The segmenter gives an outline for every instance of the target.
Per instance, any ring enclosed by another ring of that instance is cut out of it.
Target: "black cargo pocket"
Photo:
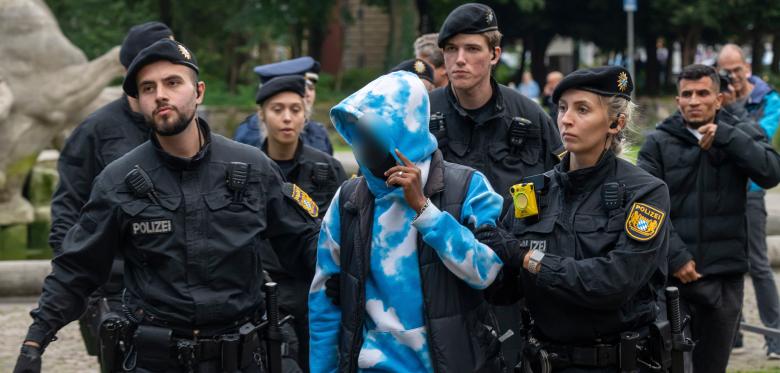
[[[264,228],[264,221],[261,217],[261,210],[265,208],[255,193],[246,193],[239,201],[233,201],[233,194],[225,190],[219,190],[204,195],[203,197],[209,211],[209,237],[221,242],[237,242],[234,240],[246,241],[258,234],[260,229]]]
[[[173,358],[173,349],[172,330],[148,325],[141,325],[135,330],[133,341],[137,356],[137,367],[153,372],[161,372],[168,371],[175,360]]]
[[[622,213],[609,217],[602,215],[588,215],[580,214],[575,216],[573,227],[579,240],[583,245],[581,246],[588,251],[588,256],[599,255],[604,256],[613,249],[616,242],[625,222],[624,215]]]
[[[244,194],[238,201],[233,201],[233,194],[226,189],[214,191],[203,196],[207,209],[207,222],[204,227],[208,241],[206,248],[207,255],[212,258],[207,265],[209,276],[215,275],[211,280],[214,287],[237,288],[243,288],[249,291],[259,284],[245,282],[245,276],[249,273],[256,273],[261,268],[260,259],[260,251],[265,242],[262,238],[262,233],[265,229],[265,221],[261,214],[264,207],[254,195],[250,195],[249,185]],[[216,276],[219,272],[224,275]]]
[[[557,215],[543,215],[537,222],[529,218],[523,219],[515,219],[510,231],[518,240],[518,244],[521,248],[531,250],[538,250],[544,252],[554,253],[557,255],[564,255],[560,252],[563,248],[557,248],[557,241],[554,233],[557,219]]]
[[[468,151],[468,144],[464,142],[451,139],[448,142],[447,146],[457,157],[461,158],[465,156]]]
[[[160,204],[153,203],[147,199],[135,199],[121,204],[120,207],[125,216],[122,232],[122,237],[132,242],[143,263],[155,262],[159,260],[163,260],[171,254],[165,250],[175,243],[176,223],[176,213],[181,203],[181,196],[160,196],[158,199]]]

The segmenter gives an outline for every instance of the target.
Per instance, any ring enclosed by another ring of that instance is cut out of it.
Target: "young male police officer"
[[[431,92],[431,117],[430,130],[437,137],[439,148],[447,161],[466,165],[483,173],[495,189],[504,199],[504,211],[511,202],[509,188],[524,177],[542,173],[550,169],[559,162],[558,154],[563,154],[563,147],[556,126],[540,106],[512,89],[498,83],[491,77],[491,70],[499,61],[501,53],[501,34],[498,29],[496,16],[491,8],[483,4],[469,3],[456,8],[448,15],[438,35],[438,44],[443,50],[449,85]],[[513,318],[518,321],[520,313],[516,306],[508,310],[498,309],[497,313],[503,327],[517,329],[517,321],[509,322]],[[510,341],[505,354],[510,361],[519,353],[519,342]]]
[[[134,363],[137,372],[161,372],[191,370],[202,372],[232,371],[261,372],[259,341],[251,335],[235,341],[238,328],[246,323],[257,323],[264,311],[262,269],[258,246],[261,239],[268,239],[285,262],[302,262],[310,268],[314,267],[317,224],[310,215],[312,203],[305,194],[293,195],[294,186],[284,183],[278,169],[259,149],[239,144],[211,133],[207,122],[196,117],[196,109],[204,97],[205,83],[198,81],[198,69],[195,57],[186,47],[172,40],[162,39],[139,53],[129,68],[123,87],[128,96],[138,98],[141,110],[154,132],[151,139],[108,166],[96,179],[89,200],[84,207],[77,223],[64,238],[62,253],[52,261],[53,271],[45,280],[38,308],[30,312],[34,320],[25,339],[15,372],[40,372],[40,355],[59,329],[79,316],[85,308],[84,299],[107,279],[115,253],[122,252],[125,259],[123,308],[135,329],[127,362]]]
[[[49,241],[55,255],[62,253],[62,242],[68,230],[76,224],[81,209],[88,200],[94,179],[107,165],[149,139],[149,128],[145,121],[136,98],[125,95],[100,108],[85,119],[68,138],[61,153],[58,164],[59,182],[53,196],[51,205],[52,225]],[[91,355],[97,355],[98,348],[97,337],[100,319],[99,302],[105,298],[111,310],[119,311],[121,289],[123,285],[122,273],[123,261],[120,253],[115,258],[109,281],[89,297],[87,310],[79,321],[87,352]],[[126,70],[140,51],[163,38],[172,38],[172,31],[165,25],[159,22],[148,22],[132,27],[124,39],[120,52],[120,61]]]

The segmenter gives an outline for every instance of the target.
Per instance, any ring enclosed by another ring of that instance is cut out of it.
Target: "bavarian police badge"
[[[639,241],[648,241],[656,236],[662,225],[666,214],[661,210],[643,203],[634,203],[631,207],[625,225],[625,229],[628,236]]]
[[[289,183],[284,183],[283,190],[285,195],[293,200],[301,207],[312,217],[317,218],[319,211],[319,209],[316,203],[312,200],[308,194],[295,184]]]

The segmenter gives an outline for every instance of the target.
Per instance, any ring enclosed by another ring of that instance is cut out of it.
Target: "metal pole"
[[[634,11],[629,10],[631,11],[627,11],[627,39],[628,47],[627,64],[629,73],[635,84],[636,84],[636,79],[634,63]],[[632,100],[635,95],[635,89],[632,93]]]

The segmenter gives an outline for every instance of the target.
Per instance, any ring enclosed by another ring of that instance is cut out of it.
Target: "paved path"
[[[0,348],[0,372],[11,372],[18,353],[18,349],[30,320],[28,312],[35,304],[35,298],[6,298],[0,300]],[[93,373],[98,371],[96,360],[85,353],[77,323],[71,323],[58,334],[59,340],[51,344],[44,356],[43,372],[80,373]],[[757,371],[780,372],[780,361],[766,361],[762,337],[752,333],[745,333],[746,352],[739,355],[732,355],[728,371],[736,372]],[[752,324],[760,325],[756,308],[753,289],[748,276],[746,280],[745,297],[745,312],[747,321]],[[776,272],[776,282],[780,277],[780,272]]]

